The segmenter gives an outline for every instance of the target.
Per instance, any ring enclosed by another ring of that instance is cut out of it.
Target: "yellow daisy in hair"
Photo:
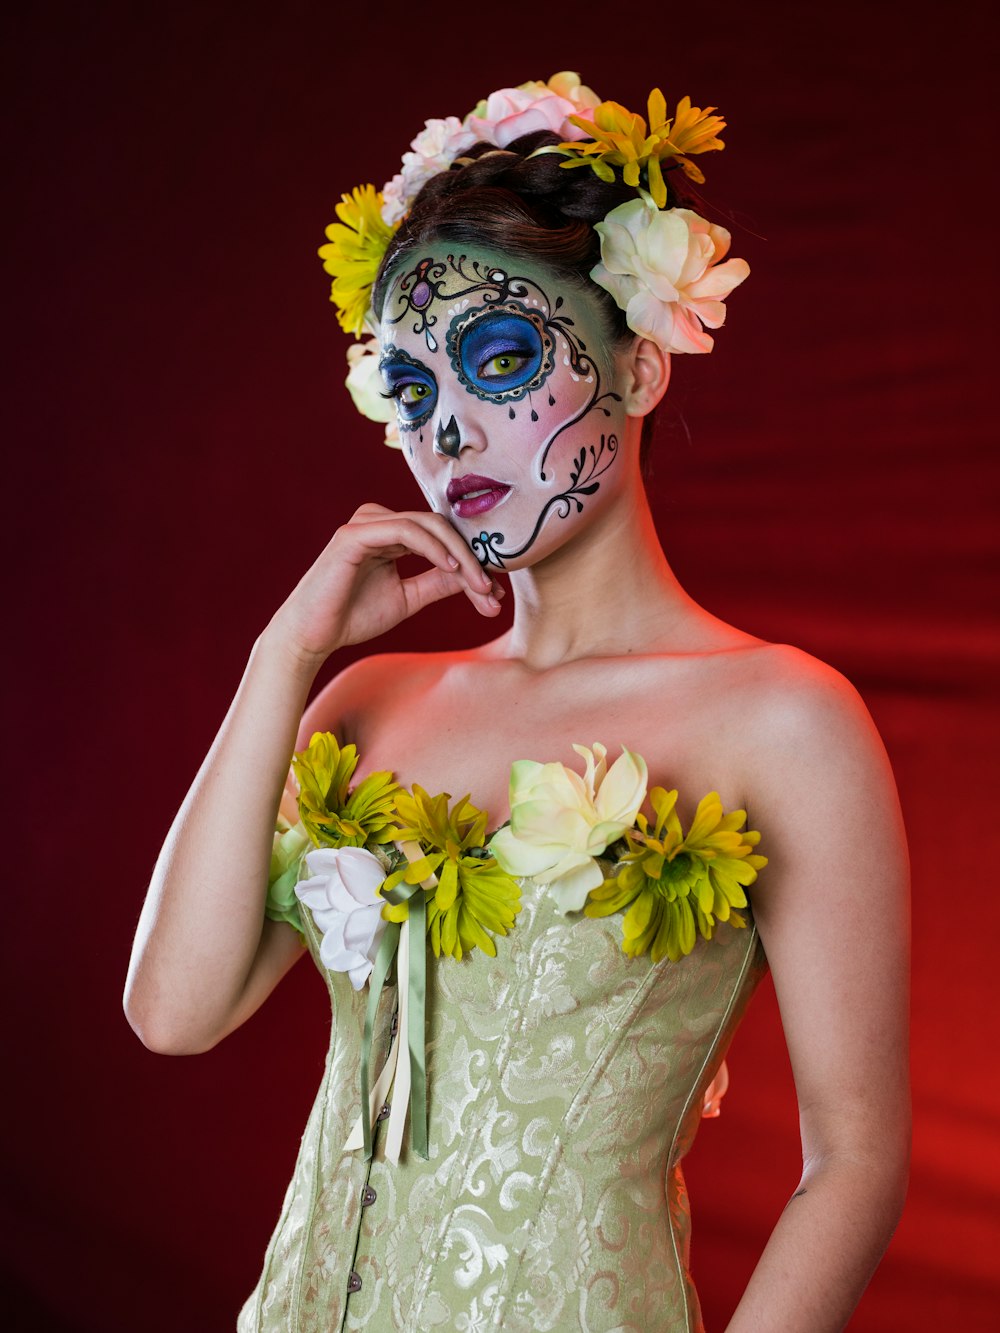
[[[649,94],[647,106],[649,123],[640,115],[613,101],[602,102],[592,111],[593,120],[571,115],[570,122],[593,136],[590,141],[560,143],[559,149],[570,157],[560,165],[566,168],[590,166],[601,179],[610,183],[615,180],[615,168],[619,169],[624,183],[635,188],[644,184],[659,209],[667,205],[667,192],[661,163],[671,157],[695,183],[704,183],[704,175],[689,156],[725,147],[718,135],[727,123],[714,113],[716,108],[695,108],[686,96],[678,104],[674,118],[667,117],[665,98],[658,88]]]
[[[637,819],[638,829],[626,832],[629,849],[621,859],[617,875],[591,892],[585,915],[602,918],[628,907],[623,922],[623,950],[629,957],[650,953],[654,964],[666,957],[675,962],[692,951],[698,935],[711,940],[717,920],[743,928],[747,922],[734,908],[748,905],[744,889],[753,882],[768,859],[753,852],[761,837],[758,831],[739,832],[747,813],[741,809],[725,815],[718,793],[710,792],[700,801],[688,834],[684,836],[676,810],[677,792],[657,787],[649,793],[655,816],[652,825],[641,812]]]
[[[299,785],[298,804],[302,823],[313,842],[320,847],[364,847],[368,842],[385,843],[393,838],[396,795],[402,790],[388,771],[369,774],[351,791],[348,786],[358,763],[357,747],[351,745],[341,747],[333,734],[316,732],[306,750],[293,755],[292,766]]]
[[[357,187],[343,196],[335,211],[340,220],[326,227],[328,243],[318,250],[326,271],[333,277],[330,299],[337,305],[337,317],[344,330],[361,338],[370,305],[371,291],[379,266],[398,224],[390,226],[382,218],[383,195],[370,184]]]
[[[459,960],[476,946],[489,956],[496,956],[496,947],[489,933],[506,935],[521,908],[519,886],[484,849],[487,815],[464,797],[450,806],[447,792],[433,798],[416,783],[412,793],[400,791],[396,803],[401,824],[393,831],[397,842],[416,841],[425,854],[388,877],[382,887],[383,896],[402,882],[415,886],[436,875],[438,885],[427,893],[427,928],[435,956],[450,955]],[[408,904],[388,904],[381,915],[389,921],[402,921],[408,917]]]

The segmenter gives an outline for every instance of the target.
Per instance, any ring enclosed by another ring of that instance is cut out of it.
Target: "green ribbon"
[[[396,1040],[407,1040],[411,1067],[410,1106],[410,1130],[412,1147],[425,1161],[428,1157],[428,1122],[426,1088],[425,1018],[426,1008],[426,898],[420,884],[408,884],[404,881],[384,894],[385,899],[396,906],[409,901],[409,923],[410,939],[408,977],[408,1010],[406,1035],[398,1031]],[[402,924],[389,922],[386,928],[373,965],[364,1029],[361,1058],[361,1100],[365,1159],[371,1159],[373,1151],[369,1098],[370,1068],[375,1019],[381,994],[393,962],[397,957]]]
[[[425,1023],[426,983],[426,897],[422,890],[411,900],[410,909],[409,987],[407,1025],[407,1037],[411,1061],[410,1123],[411,1143],[414,1150],[423,1160],[428,1160],[428,1121],[426,1087],[426,1046]]]

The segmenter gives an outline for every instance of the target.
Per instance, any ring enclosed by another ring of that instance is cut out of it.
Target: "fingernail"
[[[455,569],[459,567],[459,562],[457,558],[452,555],[448,555],[447,565],[452,569]]]
[[[502,599],[505,595],[505,589],[495,581],[492,583],[492,591],[494,596],[498,599]]]
[[[499,609],[500,604],[496,597],[490,595],[487,600],[490,605],[495,609]]]

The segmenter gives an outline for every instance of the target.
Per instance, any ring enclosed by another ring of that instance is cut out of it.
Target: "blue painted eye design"
[[[453,320],[447,335],[447,352],[457,376],[467,391],[482,399],[498,403],[517,400],[539,388],[554,367],[554,340],[541,313],[512,300],[501,306],[491,305],[464,312]]]
[[[430,419],[437,401],[437,385],[434,376],[427,368],[400,349],[390,346],[385,349],[381,363],[381,370],[389,390],[384,396],[395,400],[400,426],[405,430],[414,430],[424,425]]]

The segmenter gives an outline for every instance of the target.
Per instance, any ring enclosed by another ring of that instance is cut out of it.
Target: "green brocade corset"
[[[677,962],[626,957],[621,948],[621,918],[560,917],[546,888],[525,878],[516,929],[497,942],[497,958],[440,959],[427,972],[428,1161],[405,1145],[398,1166],[383,1158],[384,1121],[377,1127],[373,1160],[343,1148],[357,1119],[362,1036],[368,990],[355,991],[346,974],[327,971],[319,959],[320,934],[307,909],[301,911],[309,948],[327,983],[334,1013],[325,1070],[258,1284],[240,1314],[237,1333],[329,1333],[333,1330],[531,1330],[691,1331],[703,1329],[698,1300],[688,1269],[690,1219],[681,1164],[699,1125],[704,1095],[767,964],[750,910],[745,930],[722,925]],[[374,1043],[376,1071],[391,1043],[396,987],[386,987],[380,1000]]]

